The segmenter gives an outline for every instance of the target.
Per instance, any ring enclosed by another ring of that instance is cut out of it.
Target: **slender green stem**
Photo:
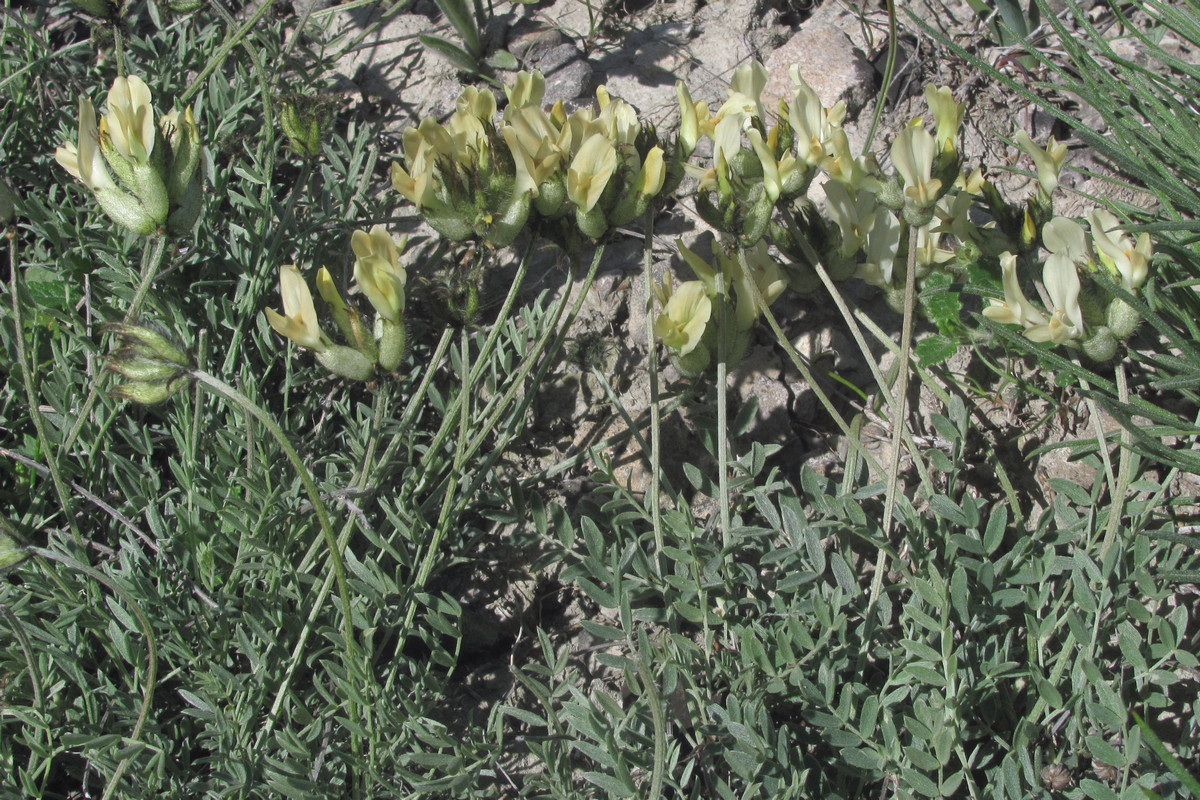
[[[565,326],[560,329],[559,323],[568,304],[572,293],[569,288],[564,288],[564,293],[555,310],[552,320],[534,346],[526,355],[524,362],[494,410],[482,427],[479,435],[470,445],[467,456],[468,460],[474,456],[487,440],[516,395],[523,387],[525,380],[544,353],[543,374],[550,358],[558,351],[570,325],[576,317],[584,299],[591,286],[605,250],[605,244],[599,244],[597,248],[588,273],[575,295],[575,300]],[[557,333],[555,345],[547,350],[548,341]]]
[[[341,548],[333,531],[330,518],[311,473],[276,421],[268,414],[238,390],[206,372],[197,369],[190,372],[191,377],[217,394],[232,402],[260,423],[277,442],[298,474],[309,498],[325,539],[342,607],[342,624],[346,653],[346,669],[350,673],[357,650],[354,635],[350,598]],[[349,720],[355,720],[357,716],[357,702],[351,698],[347,698]],[[352,749],[357,751],[358,735],[352,732]]]
[[[139,284],[123,318],[123,322],[130,323],[138,313],[161,266],[166,252],[167,238],[160,235],[151,238],[147,247],[143,250]],[[101,380],[98,375],[90,386],[88,394],[75,421],[62,446],[63,452],[69,452],[90,415],[99,394]]]
[[[5,605],[0,602],[0,613],[7,619],[12,634],[16,639],[21,649],[30,680],[33,699],[33,707],[37,714],[46,715],[48,710],[44,707],[44,696],[42,690],[42,676],[28,636],[19,618]],[[45,741],[40,746],[29,748],[28,771],[31,776],[38,772],[38,761],[44,758],[46,771],[49,772],[53,758],[45,758],[44,754],[51,752],[52,735],[49,727],[38,729],[37,738]]]
[[[862,445],[860,438],[855,435],[853,430],[836,408],[827,394],[822,388],[800,354],[794,348],[770,308],[764,301],[758,286],[751,280],[749,285],[755,295],[757,306],[775,335],[777,340],[801,375],[808,387],[813,393],[847,440],[848,447],[856,452],[876,474],[882,474],[882,469],[876,460]]]
[[[1132,434],[1128,426],[1123,426],[1121,434],[1121,449],[1119,459],[1117,482],[1111,497],[1109,516],[1101,549],[1101,562],[1104,563],[1116,537],[1132,477]],[[1124,362],[1116,366],[1116,378],[1119,401],[1124,404],[1129,403],[1129,392]],[[1103,452],[1105,446],[1103,436],[1098,436],[1098,445]]]
[[[443,330],[442,335],[432,355],[425,363],[426,367],[420,383],[408,402],[398,425],[398,431],[392,438],[379,461],[379,469],[389,464],[401,447],[412,440],[410,428],[413,419],[423,403],[434,375],[445,356],[453,337],[453,329],[448,327]]]
[[[332,573],[326,575],[320,586],[292,651],[284,677],[280,684],[268,714],[268,720],[259,737],[260,744],[273,731],[278,718],[278,713],[286,696],[297,669],[302,662],[302,655],[319,616],[332,589],[334,582]],[[353,485],[358,488],[365,488],[367,480],[372,471],[372,446],[368,446],[367,453]],[[337,539],[337,552],[344,552],[354,528],[354,516],[348,516]],[[377,394],[372,428],[377,432],[381,427],[386,405]],[[315,548],[310,548],[298,569],[302,573],[307,572],[315,553]],[[377,438],[373,433],[372,441]]]
[[[472,385],[477,385],[482,376],[483,371],[489,362],[489,357],[509,316],[527,272],[536,239],[532,238],[520,261],[508,294],[479,354],[471,374],[468,378]],[[432,453],[440,452],[441,447],[456,423],[458,406],[463,402],[463,396],[459,392],[451,402],[442,425],[435,434],[427,452]],[[406,496],[411,496],[424,488],[426,482],[422,480],[407,487],[411,489]],[[536,353],[527,357],[526,363],[531,365],[536,359]],[[397,436],[405,436],[406,432],[402,429]],[[503,400],[501,408],[509,401]]]
[[[896,399],[890,390],[882,372],[868,346],[856,319],[845,300],[837,289],[825,267],[815,255],[806,239],[799,238],[803,248],[812,253],[814,266],[847,324],[856,343],[860,350],[885,401],[893,411],[897,410]],[[924,488],[932,493],[933,486],[929,471],[911,433],[906,426],[900,426],[901,435],[912,456]],[[930,379],[926,383],[946,398],[944,403],[949,404],[949,396]],[[894,345],[889,336],[886,340],[888,345]],[[900,353],[900,348],[896,347],[894,352]]]
[[[226,39],[218,48],[181,96],[179,102],[181,106],[186,106],[191,100],[202,88],[208,77],[220,67],[233,49],[239,45],[249,32],[255,28],[266,14],[272,10],[273,4],[269,2],[263,2],[255,10],[237,30],[227,34]],[[228,28],[233,28],[233,19],[229,18]]]
[[[856,317],[834,283],[827,269],[796,222],[793,214],[785,208],[785,219],[796,241],[822,281],[846,323],[870,370],[880,393],[894,413],[897,409],[896,400],[889,388],[888,383],[868,346]],[[908,429],[901,425],[903,436],[918,469],[918,473],[926,491],[932,492],[933,486],[929,471]],[[890,338],[884,335],[874,323],[864,318],[876,338],[895,352],[899,351]],[[918,373],[946,404],[950,402],[949,396],[918,368]]]
[[[895,4],[895,0],[886,0],[886,7],[888,18],[888,39],[887,46],[888,50],[881,88],[877,97],[876,106],[871,126],[865,139],[862,152],[863,156],[868,155],[887,105],[887,96],[891,88],[899,46],[898,42],[897,15]]]
[[[730,504],[728,478],[729,469],[727,404],[728,380],[728,284],[722,268],[718,265],[718,284],[722,289],[718,299],[718,355],[716,370],[717,433],[718,488],[719,517],[721,529],[722,548],[725,552],[724,558],[727,564],[732,562],[730,520]],[[738,248],[737,257],[742,261],[741,268],[747,274],[751,274],[745,260],[745,250]]]
[[[464,400],[459,404],[458,427],[458,437],[451,469],[451,477],[459,474],[465,460],[465,445],[469,437],[469,423],[472,391],[470,363],[469,333],[465,327],[460,330],[460,357],[464,383],[458,395]],[[423,591],[433,568],[452,518],[451,511],[455,504],[456,492],[448,488],[443,497],[443,503],[433,535],[427,544],[425,553],[413,582],[413,593]],[[414,620],[417,605],[414,598],[409,604],[402,630],[408,630]]]
[[[147,660],[142,703],[136,723],[126,741],[131,743],[140,741],[142,733],[147,722],[157,682],[157,647],[152,626],[143,611],[123,588],[107,575],[81,562],[69,555],[42,548],[34,547],[29,551],[38,558],[56,562],[73,569],[106,586],[115,594],[119,596],[136,618],[146,640],[147,650]],[[135,756],[131,755],[123,759],[118,765],[110,779],[101,800],[107,800],[116,791],[122,776]]]
[[[556,363],[556,358],[593,282],[601,259],[599,251],[583,281],[576,292],[565,292],[546,333],[558,332],[553,341],[546,347],[547,336],[543,336],[528,358],[530,363],[537,361],[541,353],[540,363],[531,383],[533,387],[541,386],[550,367]],[[461,511],[475,494],[486,479],[495,463],[506,450],[521,427],[517,426],[505,432],[480,465],[472,469],[474,477],[467,490],[460,494],[456,511]],[[523,419],[536,394],[531,390],[522,399],[511,419]],[[499,416],[511,401],[511,393],[484,426],[484,431],[493,430],[499,422]],[[482,442],[482,437],[467,453],[463,463],[475,457]],[[573,294],[575,299],[565,320],[560,323],[566,302]],[[528,372],[522,371],[510,389],[522,386]]]
[[[660,694],[656,685],[654,676],[646,662],[645,653],[640,651],[635,661],[644,689],[651,714],[654,733],[654,743],[653,764],[648,793],[643,796],[649,800],[657,800],[661,799],[665,765],[666,735],[666,721]]]
[[[632,430],[626,430],[614,434],[541,471],[527,476],[520,481],[523,488],[535,486],[548,479],[578,466],[589,459],[589,453],[594,450],[603,451],[623,444],[633,437]],[[688,387],[686,392],[673,398],[661,409],[660,416],[671,414],[688,403],[694,396],[698,384],[692,383]]]
[[[665,543],[662,527],[661,500],[661,422],[659,402],[657,335],[655,329],[654,302],[653,249],[654,211],[649,209],[646,214],[643,256],[643,272],[646,294],[644,303],[647,343],[647,360],[650,396],[649,401],[651,448],[650,458],[651,478],[648,488],[651,519],[656,551],[654,562],[661,569],[659,562]]]
[[[73,510],[72,496],[67,490],[67,482],[63,479],[57,459],[58,453],[65,452],[65,448],[56,448],[49,436],[41,412],[33,377],[25,347],[25,335],[19,291],[17,241],[14,231],[10,230],[6,233],[9,245],[10,279],[10,293],[15,334],[14,339],[15,349],[27,401],[30,418],[38,435],[39,447],[45,458],[61,511],[71,530],[74,543],[82,552],[83,546],[82,538]]]
[[[300,478],[317,518],[328,548],[342,606],[343,630],[348,655],[353,655],[355,649],[349,591],[346,583],[344,561],[333,530],[329,514],[310,472],[282,429],[275,420],[240,391],[202,370],[196,369],[189,374],[198,382],[241,408],[261,424],[276,441],[285,454]]]
[[[904,307],[900,351],[897,361],[899,369],[893,407],[893,434],[887,474],[887,486],[883,525],[883,533],[886,539],[890,534],[894,513],[899,474],[899,465],[903,435],[907,425],[907,395],[910,371],[909,367],[914,323],[916,262],[917,254],[917,232],[910,227],[906,272]],[[881,590],[884,557],[882,551],[876,567],[876,582]],[[872,605],[878,593],[872,592]]]
[[[120,77],[126,77],[126,67],[124,34],[119,21],[110,26],[113,36],[117,75]]]

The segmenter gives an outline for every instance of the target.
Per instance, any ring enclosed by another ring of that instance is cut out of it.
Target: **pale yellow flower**
[[[470,114],[483,121],[492,121],[497,111],[497,105],[495,96],[492,92],[487,90],[481,91],[471,86],[466,86],[463,90],[456,102],[456,110],[461,112]]]
[[[937,146],[933,136],[919,125],[908,125],[895,139],[891,148],[891,156],[893,164],[904,180],[906,194],[919,209],[929,208],[935,201],[941,188],[941,181],[931,177],[933,162],[937,155]]]
[[[763,170],[763,184],[769,198],[773,202],[778,199],[785,185],[797,168],[797,159],[790,153],[785,153],[783,160],[776,160],[773,151],[778,129],[773,128],[768,141],[764,141],[761,135],[757,129],[751,128],[747,133],[749,139],[755,152],[758,156]]]
[[[797,155],[799,159],[810,166],[816,166],[825,159],[835,132],[840,130],[845,114],[845,102],[840,100],[832,109],[826,109],[815,91],[802,77],[797,66],[793,65],[790,70],[795,89],[789,109],[789,121],[794,133]]]
[[[405,288],[407,277],[406,270],[399,263],[400,249],[387,231],[380,225],[376,225],[369,232],[360,230],[353,232],[350,245],[355,254],[354,275],[356,282],[381,317],[395,323],[399,322],[405,306]]]
[[[728,258],[718,250],[718,256],[725,271],[732,275],[737,300],[735,315],[735,322],[739,330],[749,330],[765,308],[771,305],[783,292],[787,284],[780,271],[776,260],[770,256],[766,242],[760,239],[754,247],[745,251],[745,270],[739,257]]]
[[[527,192],[536,198],[539,193],[539,186],[554,173],[563,155],[547,137],[537,140],[522,135],[514,125],[505,125],[502,129],[501,133],[513,157],[516,171],[515,192],[520,193]],[[528,149],[531,145],[535,148],[532,152]]]
[[[648,153],[634,181],[634,189],[641,196],[655,196],[660,192],[665,182],[666,174],[664,160],[664,152],[661,147],[655,145]]]
[[[759,61],[752,61],[736,67],[730,86],[728,99],[717,112],[717,116],[737,115],[745,118],[753,116],[765,122],[766,116],[761,99],[761,95],[767,83],[769,76],[764,66]]]
[[[827,212],[838,226],[841,233],[841,241],[839,252],[844,256],[852,256],[865,246],[869,234],[874,226],[876,217],[876,197],[872,192],[860,191],[853,194],[844,184],[832,180],[826,182],[823,187],[827,198]]]
[[[865,260],[858,268],[857,275],[866,282],[884,289],[892,288],[895,262],[898,254],[902,228],[901,221],[889,210],[885,208],[877,209],[875,222],[867,236]]]
[[[522,71],[517,74],[512,87],[504,87],[509,103],[505,110],[505,120],[509,118],[509,113],[526,106],[541,107],[545,89],[545,81],[542,72],[535,70],[531,72]]]
[[[1030,156],[1035,165],[1040,190],[1045,196],[1049,196],[1058,187],[1059,175],[1067,154],[1067,145],[1058,142],[1052,135],[1048,141],[1047,147],[1043,149],[1036,145],[1024,130],[1018,130],[1015,135],[1015,139],[1020,149]]]
[[[1107,210],[1097,209],[1088,216],[1094,242],[1101,261],[1105,266],[1119,274],[1124,288],[1132,292],[1144,284],[1147,278],[1152,249],[1149,234],[1144,232],[1138,237],[1136,244],[1120,227],[1118,219]]]
[[[271,308],[264,309],[270,325],[279,333],[302,346],[322,353],[330,342],[320,328],[311,291],[295,264],[280,266],[280,290],[284,312],[282,316]]]
[[[936,143],[941,150],[954,150],[959,128],[962,122],[965,105],[954,100],[952,91],[947,87],[935,88],[932,84],[928,84],[925,89],[925,96],[927,104],[936,121]]]
[[[1017,258],[1015,254],[1006,251],[1000,255],[1004,300],[991,299],[988,307],[984,308],[982,313],[988,318],[1000,323],[1026,326],[1043,325],[1047,322],[1043,315],[1028,300],[1021,289],[1016,272]]]
[[[667,294],[663,310],[656,319],[655,332],[666,346],[674,350],[681,356],[687,356],[699,345],[712,312],[712,302],[703,283],[699,281],[684,282],[675,292],[670,292],[668,284],[659,287],[658,292],[660,299]]]
[[[155,138],[155,124],[150,90],[138,76],[116,77],[107,97],[106,128],[115,149],[124,157],[137,164],[147,164],[153,149]]]
[[[693,152],[700,137],[700,119],[701,113],[699,109],[700,104],[694,103],[686,85],[681,81],[676,81],[675,89],[681,116],[679,135],[679,141],[686,156]],[[707,104],[703,104],[703,115],[707,118]]]
[[[570,164],[567,175],[567,193],[570,200],[579,208],[585,212],[590,212],[599,200],[617,166],[617,154],[611,141],[604,134],[596,133],[587,138]]]
[[[79,103],[79,130],[76,144],[66,143],[56,149],[55,157],[59,164],[91,191],[117,188],[104,161],[99,145],[99,133],[95,110],[90,100],[81,97]]]
[[[1081,286],[1076,267],[1077,263],[1087,259],[1086,239],[1084,231],[1079,224],[1067,218],[1057,217],[1044,225],[1042,231],[1043,242],[1050,255],[1046,260],[1043,269],[1043,282],[1053,310],[1049,319],[1026,330],[1026,336],[1034,341],[1050,341],[1059,344],[1082,335],[1084,326],[1081,309],[1078,302]]]

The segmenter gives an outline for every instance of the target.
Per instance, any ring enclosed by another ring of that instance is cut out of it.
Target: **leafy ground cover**
[[[380,98],[336,93],[331,75],[373,23],[342,37],[323,24],[332,14],[380,8],[132,2],[99,3],[6,4],[0,41],[5,278],[0,619],[10,645],[0,650],[0,786],[12,797],[1196,797],[1197,752],[1197,351],[1196,8],[1171,3],[983,9],[968,40],[937,31],[938,15],[899,15],[887,42],[938,53],[973,81],[943,96],[915,81],[879,120],[879,167],[839,143],[838,108],[785,99],[813,116],[756,107],[765,82],[748,59],[706,109],[681,90],[673,122],[588,91],[592,118],[549,107],[533,74],[503,71],[525,55],[497,51],[497,8],[440,2],[414,45],[463,68],[457,116],[400,125]],[[1051,120],[1087,182],[1072,194],[1054,142],[1022,144],[1020,161],[989,160],[941,129],[944,115],[972,117],[971,97],[993,97]],[[587,4],[583,50],[635,37],[616,8]],[[860,370],[794,343],[819,323],[836,331]],[[821,212],[801,183],[822,171],[845,190],[824,190],[838,214]],[[663,240],[708,223],[715,245]],[[796,402],[762,412],[779,387]]]

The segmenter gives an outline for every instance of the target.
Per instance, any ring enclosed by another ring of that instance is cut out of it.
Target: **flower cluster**
[[[662,309],[655,323],[655,331],[667,347],[681,373],[686,376],[698,375],[709,366],[719,347],[720,326],[711,323],[723,304],[729,324],[724,327],[726,360],[733,364],[740,359],[749,345],[751,331],[765,306],[769,305],[787,288],[777,260],[771,256],[764,240],[749,248],[729,251],[714,239],[710,244],[713,262],[706,261],[680,241],[675,242],[680,254],[697,278],[674,289],[670,278],[666,277],[653,289]]]
[[[1005,288],[1005,299],[993,301],[984,313],[993,320],[1023,325],[1029,339],[1080,346],[1091,358],[1111,358],[1119,341],[1131,335],[1139,319],[1133,309],[1098,286],[1083,287],[1079,276],[1105,274],[1132,293],[1145,282],[1151,253],[1148,235],[1132,241],[1109,212],[1092,212],[1089,238],[1077,222],[1052,216],[1052,201],[1067,148],[1052,138],[1044,149],[1020,131],[1015,140],[1036,168],[1037,192],[1024,203],[1008,203],[978,169],[965,174],[956,143],[965,110],[948,88],[926,87],[925,99],[934,123],[931,130],[917,117],[896,136],[890,147],[891,172],[884,171],[876,160],[853,154],[843,129],[844,103],[827,109],[794,66],[792,102],[780,102],[778,121],[768,129],[761,94],[768,78],[762,65],[752,62],[735,71],[727,101],[711,116],[707,103],[695,102],[682,82],[675,86],[682,116],[676,152],[687,159],[703,136],[713,140],[712,164],[687,169],[699,179],[697,209],[725,238],[728,247],[714,248],[727,280],[738,275],[739,265],[762,260],[775,251],[782,257],[775,270],[794,291],[809,292],[822,284],[815,267],[820,263],[834,281],[856,276],[882,289],[894,308],[902,304],[907,267],[922,281],[935,271],[962,273],[966,263],[996,264]],[[714,316],[712,304],[725,295],[710,280],[707,306],[687,283],[675,295],[660,287],[659,333],[675,357],[687,361],[686,368],[707,361],[702,332]],[[1035,257],[1040,243],[1047,251],[1042,278],[1049,310],[1043,313],[1021,293],[1017,263]],[[742,330],[759,312],[744,302],[752,293],[738,292],[735,330]],[[816,174],[824,173],[825,213],[821,214],[806,194]],[[760,295],[768,304],[773,297],[760,282]],[[681,250],[694,271],[698,259]]]
[[[66,143],[55,150],[56,160],[91,192],[107,215],[116,223],[138,234],[150,234],[164,228],[172,234],[185,234],[195,226],[201,207],[202,141],[190,107],[162,115],[156,122],[150,90],[138,76],[116,77],[107,96],[106,113],[98,118],[91,100],[82,96],[79,102],[79,129],[76,143]]]
[[[404,163],[392,165],[392,186],[414,204],[433,228],[453,241],[476,237],[498,247],[510,244],[533,217],[541,232],[568,247],[579,234],[595,239],[643,214],[655,198],[678,183],[682,168],[676,168],[674,183],[668,181],[670,169],[652,131],[642,126],[633,107],[598,87],[596,105],[567,114],[561,101],[547,111],[542,107],[545,85],[541,72],[520,72],[513,86],[507,88],[508,103],[498,126],[494,95],[465,87],[455,111],[444,125],[428,118],[403,132]]]
[[[356,231],[352,234],[351,245],[355,258],[353,273],[358,288],[375,310],[374,324],[368,329],[358,311],[343,300],[327,268],[321,268],[316,276],[318,292],[347,344],[336,344],[321,327],[312,294],[299,269],[294,264],[280,267],[280,286],[283,314],[267,307],[265,314],[268,322],[279,334],[314,352],[317,360],[332,373],[354,380],[367,380],[374,375],[376,364],[385,371],[395,370],[404,356],[406,337],[403,319],[407,273],[398,260],[406,242],[396,243],[381,225],[367,231]]]
[[[1101,291],[1083,292],[1079,270],[1091,275],[1103,270],[1111,280],[1130,292],[1136,292],[1147,280],[1152,251],[1148,233],[1141,234],[1135,243],[1120,227],[1116,217],[1103,209],[1089,214],[1090,238],[1078,222],[1061,216],[1051,219],[1041,230],[1042,245],[1049,254],[1042,264],[1042,282],[1049,300],[1048,313],[1042,313],[1023,293],[1018,276],[1018,256],[1008,251],[1000,256],[1004,293],[1004,300],[992,299],[983,314],[996,322],[1022,326],[1025,336],[1034,341],[1061,344],[1077,341],[1087,355],[1095,360],[1106,360],[1115,354],[1117,342],[1131,336],[1140,320],[1135,310],[1119,297],[1105,296]]]
[[[191,362],[186,353],[158,332],[143,326],[111,322],[104,329],[116,337],[119,346],[109,355],[106,365],[108,369],[122,376],[127,382],[116,386],[109,392],[112,396],[142,404],[154,404],[165,401],[187,385],[191,377]]]

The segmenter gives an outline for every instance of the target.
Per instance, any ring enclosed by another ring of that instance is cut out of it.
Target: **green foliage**
[[[468,74],[489,75],[492,69],[516,70],[519,66],[515,58],[505,50],[493,50],[488,40],[488,27],[492,17],[492,4],[490,0],[486,12],[480,0],[475,0],[473,9],[468,7],[466,0],[433,0],[439,9],[458,35],[461,45],[442,36],[433,34],[422,34],[419,38],[424,45],[437,52],[448,60],[458,69]]]
[[[914,467],[904,491],[863,446],[861,417],[843,423],[850,452],[844,469],[820,472],[774,445],[749,440],[758,405],[728,403],[725,382],[658,398],[660,414],[685,413],[709,453],[662,474],[657,428],[619,408],[660,482],[635,492],[603,454],[608,442],[549,468],[525,449],[569,330],[604,253],[531,301],[518,303],[532,245],[507,281],[512,293],[448,321],[411,299],[407,350],[397,369],[363,384],[332,379],[270,330],[261,309],[276,305],[279,264],[326,265],[342,280],[352,230],[364,219],[394,221],[376,122],[352,111],[279,121],[301,158],[275,127],[282,87],[316,97],[335,53],[292,52],[268,2],[236,21],[214,2],[186,18],[162,19],[157,4],[128,4],[119,38],[103,24],[88,30],[67,4],[23,5],[0,22],[0,148],[15,212],[6,302],[1,309],[0,626],[11,645],[0,649],[0,770],[13,797],[597,797],[1046,797],[1042,768],[1057,764],[1078,780],[1064,797],[1183,797],[1200,732],[1184,708],[1194,694],[1198,620],[1176,585],[1200,573],[1200,549],[1170,527],[1186,501],[1168,497],[1178,471],[1200,471],[1188,444],[1200,430],[1167,400],[1194,403],[1198,374],[1190,222],[1157,223],[1168,253],[1153,291],[1138,296],[1111,285],[1161,339],[1128,355],[1147,375],[1124,387],[1124,371],[1091,370],[1000,325],[988,328],[1000,343],[1033,355],[1126,425],[1126,432],[1072,445],[1092,483],[1037,479],[987,446],[974,409],[923,370],[924,388],[942,400],[924,437],[904,439]],[[54,147],[76,135],[77,89],[96,99],[117,62],[152,81],[156,101],[192,104],[205,141],[208,206],[191,235],[137,237],[115,227],[53,161]],[[517,591],[479,555],[500,543],[523,549],[507,569],[539,576],[533,594],[559,592],[573,607],[566,624],[534,612],[486,656],[508,687],[476,698],[473,589],[488,580]],[[187,385],[149,409],[110,397],[114,329],[161,356],[158,335],[104,325],[137,321],[166,336]],[[968,292],[996,290],[995,277],[973,264],[963,278],[934,273],[918,298],[938,333],[915,346],[921,368],[940,365],[965,334]],[[1151,186],[1174,217],[1193,217],[1187,163],[1172,177],[1149,139],[1130,151],[1156,161]],[[413,283],[432,285],[470,259],[433,242],[411,241]],[[598,466],[582,498],[557,499],[542,478],[588,456]],[[478,64],[466,27],[483,15],[461,6],[446,12]],[[1168,8],[1150,5],[1180,36],[1198,33]],[[587,367],[613,401],[602,363]],[[749,281],[737,290],[746,303],[764,290]],[[1142,135],[1120,109],[1112,123]]]
[[[1008,505],[974,498],[963,461],[971,424],[963,402],[931,419],[946,448],[926,452],[937,474],[937,493],[925,498],[926,511],[907,515],[898,539],[886,540],[877,519],[881,485],[831,481],[804,467],[794,488],[751,449],[737,464],[730,545],[717,547],[687,502],[664,514],[666,546],[654,564],[647,507],[603,473],[595,476],[604,490],[574,523],[559,515],[558,533],[571,564],[561,575],[610,622],[583,624],[605,650],[596,660],[629,698],[622,707],[606,710],[601,700],[538,683],[565,672],[568,686],[579,679],[550,641],[540,642],[548,666],[527,666],[521,682],[537,686],[538,711],[505,711],[527,724],[541,758],[559,766],[538,778],[547,794],[566,779],[566,762],[610,793],[629,797],[629,776],[663,769],[667,788],[682,797],[859,797],[889,785],[902,796],[1025,797],[1040,790],[1039,765],[1067,762],[1074,771],[1090,769],[1090,759],[1122,769],[1136,765],[1141,785],[1167,792],[1126,709],[1167,707],[1179,666],[1196,662],[1180,634],[1194,623],[1189,609],[1164,605],[1173,592],[1155,581],[1148,566],[1169,555],[1170,544],[1130,538],[1105,555],[1101,533],[1114,510],[1100,503],[1101,483],[1089,493],[1066,481],[1053,484],[1058,497],[1027,524],[1017,524]],[[659,752],[652,745],[652,698],[641,690],[646,638],[675,734]],[[881,595],[871,588],[876,574],[883,574]]]
[[[968,0],[972,10],[988,23],[989,29],[995,38],[997,44],[1008,46],[1023,43],[1038,28],[1041,18],[1040,7],[1036,0],[1028,0],[1024,5],[1018,0],[996,0],[991,4],[982,0]]]

